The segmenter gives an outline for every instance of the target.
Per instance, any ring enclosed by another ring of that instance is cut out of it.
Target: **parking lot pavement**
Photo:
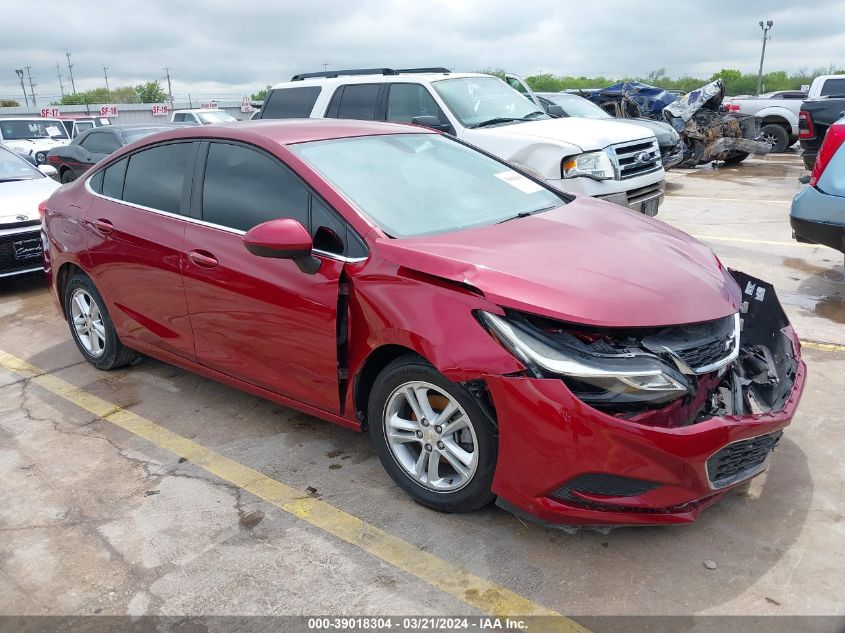
[[[845,281],[839,253],[792,242],[787,215],[801,169],[797,155],[752,159],[738,167],[673,171],[659,218],[707,241],[725,264],[773,282],[802,340],[818,343],[804,347],[810,378],[798,413],[772,460],[770,470],[707,510],[691,527],[621,528],[606,534],[586,530],[574,535],[530,525],[494,507],[468,515],[442,515],[415,505],[390,482],[365,437],[149,359],[117,372],[102,373],[83,363],[38,276],[3,281],[0,297],[0,437],[0,614],[463,614],[515,610],[583,615],[642,614],[843,614],[842,587],[845,582],[845,522],[841,503],[845,482],[845,462],[841,459],[845,400]],[[35,380],[17,358],[47,374]]]

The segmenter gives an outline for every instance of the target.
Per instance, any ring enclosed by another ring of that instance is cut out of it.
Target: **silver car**
[[[43,164],[37,168],[13,151],[0,145],[0,277],[26,273],[43,269],[42,259],[41,224],[38,205],[49,197],[60,185],[46,174],[55,172],[54,168]]]

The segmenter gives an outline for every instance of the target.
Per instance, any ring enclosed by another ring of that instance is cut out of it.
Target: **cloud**
[[[103,86],[103,65],[107,65],[111,87],[163,79],[165,66],[171,69],[174,94],[181,96],[236,98],[299,72],[319,70],[324,62],[330,67],[445,66],[459,70],[501,68],[524,74],[543,72],[578,75],[636,76],[664,66],[672,77],[687,74],[705,77],[724,67],[754,72],[760,60],[760,19],[775,19],[766,58],[766,68],[791,70],[845,63],[845,2],[836,0],[750,0],[740,3],[730,0],[664,3],[638,3],[627,0],[569,3],[558,0],[430,0],[423,2],[360,0],[311,0],[304,2],[261,0],[205,0],[201,3],[113,0],[99,7],[79,5],[77,10],[55,0],[36,3],[16,0],[4,9],[3,37],[0,41],[0,98],[19,98],[21,91],[14,70],[31,64],[40,104],[60,95],[55,63],[59,60],[66,91],[70,89],[64,50],[71,50],[77,90]]]

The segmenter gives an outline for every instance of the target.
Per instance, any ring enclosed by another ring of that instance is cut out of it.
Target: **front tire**
[[[393,361],[379,374],[371,393],[368,408],[369,433],[382,464],[395,483],[418,503],[442,512],[470,512],[489,504],[494,498],[491,488],[497,458],[498,440],[494,424],[464,388],[448,380],[420,357],[406,356]]]
[[[736,152],[727,158],[723,161],[725,165],[735,165],[739,164],[745,160],[750,154],[746,152]]]
[[[762,127],[760,131],[763,140],[769,145],[771,153],[781,153],[786,151],[790,145],[789,138],[789,134],[785,128],[780,125],[774,124],[767,124]]]
[[[73,339],[84,358],[98,369],[109,370],[129,364],[137,357],[137,353],[124,346],[120,341],[107,311],[104,300],[89,277],[83,274],[76,274],[69,281],[64,292],[65,315],[70,328]]]
[[[61,174],[60,180],[62,184],[67,184],[74,181],[76,177],[75,173],[69,168],[66,168]]]

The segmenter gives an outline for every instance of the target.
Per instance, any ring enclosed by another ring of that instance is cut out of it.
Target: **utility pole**
[[[102,66],[104,74],[105,84],[107,92],[110,92],[109,88],[107,71],[108,67],[104,65]]]
[[[72,84],[72,91],[75,96],[77,93],[75,88],[75,84],[72,69],[73,65],[70,61],[71,53],[66,50],[67,63],[69,72],[70,79]]]
[[[36,97],[34,89],[36,84],[33,81],[31,74],[31,65],[25,66],[30,86],[30,92],[33,104],[33,107],[37,107]]]
[[[326,72],[329,65],[329,63],[328,62],[324,62],[320,65],[322,66],[324,72]]]
[[[758,73],[758,78],[756,95],[760,94],[762,87],[762,80],[763,66],[767,42],[769,38],[768,33],[773,25],[773,20],[769,19],[764,23],[761,19],[759,25],[763,32],[762,43],[762,50],[759,70]]]
[[[166,72],[166,77],[168,89],[168,101],[172,107],[173,99],[171,81],[170,73],[169,72],[169,66],[164,69]]]
[[[25,103],[28,109],[29,106],[28,99],[24,83],[24,69],[16,69],[15,71],[19,78],[21,86],[25,99]]]
[[[58,60],[56,63],[57,75],[60,87],[60,91],[63,99],[65,96],[60,69],[60,65]]]

